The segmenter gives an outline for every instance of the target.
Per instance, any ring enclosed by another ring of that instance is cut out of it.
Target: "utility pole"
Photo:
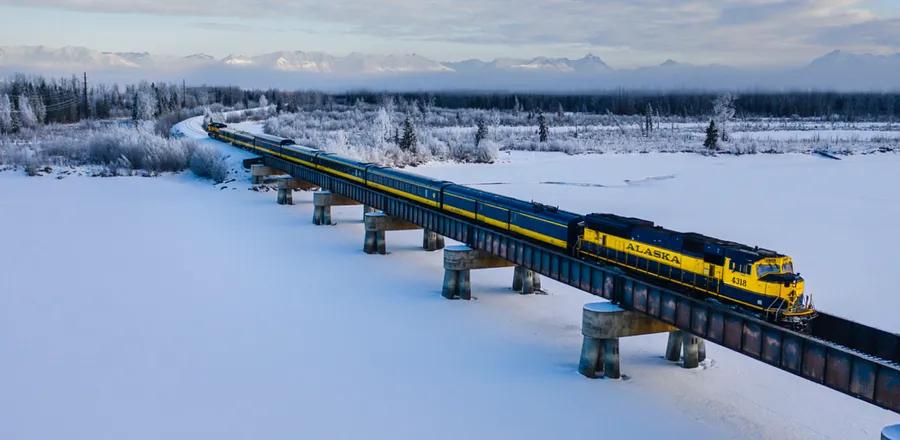
[[[85,118],[89,117],[89,112],[87,92],[87,80],[86,71],[83,74],[84,81],[83,82],[83,114]]]

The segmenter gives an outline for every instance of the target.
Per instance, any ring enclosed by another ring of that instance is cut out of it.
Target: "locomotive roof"
[[[293,150],[304,153],[309,154],[314,154],[319,153],[324,151],[315,148],[304,146],[296,144],[292,144],[284,147],[289,150]]]
[[[295,142],[291,139],[265,134],[253,134],[254,137],[278,144],[281,144],[288,140],[292,144]]]
[[[428,185],[434,188],[439,188],[444,185],[450,184],[452,182],[432,179],[428,177],[389,167],[373,166],[368,169],[369,173],[374,173],[389,177],[400,179],[413,183]]]
[[[783,257],[784,255],[774,251],[757,247],[753,247],[692,232],[684,233],[664,228],[646,220],[605,213],[596,213],[585,216],[587,225],[603,228],[605,226],[617,229],[630,236],[636,230],[651,230],[657,233],[669,235],[675,237],[679,237],[684,241],[691,241],[703,243],[708,251],[718,254],[724,253],[741,260],[748,261],[756,261],[763,258],[770,258]]]
[[[570,212],[558,209],[558,207],[531,201],[526,201],[481,190],[455,184],[444,189],[449,191],[478,198],[480,200],[506,208],[515,210],[519,212],[538,214],[543,217],[565,223],[569,223],[571,220],[583,218],[580,214]]]

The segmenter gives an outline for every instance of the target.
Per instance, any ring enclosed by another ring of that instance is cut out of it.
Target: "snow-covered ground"
[[[154,178],[28,178],[8,172],[0,174],[0,229],[5,252],[0,253],[0,398],[0,438],[567,438],[590,436],[692,438],[875,438],[882,427],[898,421],[895,415],[711,344],[703,368],[686,371],[663,360],[664,334],[622,340],[622,369],[628,380],[589,380],[577,375],[581,305],[596,298],[545,279],[549,295],[521,296],[510,293],[511,268],[473,272],[474,302],[448,301],[440,297],[442,253],[420,251],[421,231],[388,232],[389,256],[364,255],[360,206],[335,208],[336,227],[311,225],[311,193],[296,193],[294,206],[276,206],[274,193],[248,191],[245,180],[217,186],[185,174]],[[516,153],[498,165],[429,165],[416,171],[465,183],[504,183],[485,187],[506,194],[550,200],[577,211],[605,210],[654,219],[665,225],[773,247],[793,255],[824,308],[896,330],[897,299],[887,291],[855,287],[850,293],[828,287],[833,283],[870,282],[886,290],[899,276],[890,270],[891,224],[898,208],[892,154],[833,161],[805,156],[706,158],[689,155],[564,155]],[[683,199],[689,195],[709,201],[686,213]],[[231,153],[232,165],[248,153],[205,140]],[[542,184],[551,181],[605,186]]]

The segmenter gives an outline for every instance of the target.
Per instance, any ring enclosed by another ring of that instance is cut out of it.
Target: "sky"
[[[0,45],[82,46],[105,51],[133,51],[175,55],[205,53],[219,57],[231,54],[253,55],[280,50],[324,51],[338,56],[353,52],[376,53],[416,53],[436,60],[453,61],[471,58],[554,56],[579,57],[591,52],[618,68],[654,64],[669,59],[698,64],[725,64],[739,66],[797,66],[834,49],[882,54],[900,52],[900,0],[435,0],[293,0],[223,0],[216,2],[192,0],[0,0]]]

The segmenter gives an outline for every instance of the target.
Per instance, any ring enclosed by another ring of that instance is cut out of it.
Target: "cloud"
[[[775,2],[756,4],[742,4],[724,7],[717,24],[724,25],[744,25],[754,23],[758,23],[765,20],[777,19],[786,15],[792,15],[802,10],[807,2],[800,0],[787,0]]]
[[[896,19],[872,20],[866,22],[843,26],[830,27],[821,30],[812,38],[812,42],[828,46],[880,46],[895,50],[900,49],[900,18]]]
[[[256,26],[250,26],[245,24],[235,23],[211,22],[196,22],[192,26],[199,29],[215,31],[236,32],[256,31],[260,28]]]
[[[519,0],[513,3],[506,0],[255,0],[251,1],[221,0],[213,6],[207,1],[181,0],[0,0],[0,4],[104,13],[120,13],[206,17],[196,25],[199,29],[247,31],[258,23],[264,23],[268,31],[326,29],[333,34],[353,38],[370,38],[410,43],[405,47],[422,47],[435,42],[464,45],[529,47],[538,52],[547,47],[618,48],[661,57],[703,57],[706,61],[729,62],[757,59],[784,60],[803,54],[821,53],[824,45],[843,45],[843,41],[852,40],[861,45],[896,46],[897,21],[886,17],[878,18],[867,6],[867,0]],[[240,19],[240,25],[227,25],[233,19]]]

